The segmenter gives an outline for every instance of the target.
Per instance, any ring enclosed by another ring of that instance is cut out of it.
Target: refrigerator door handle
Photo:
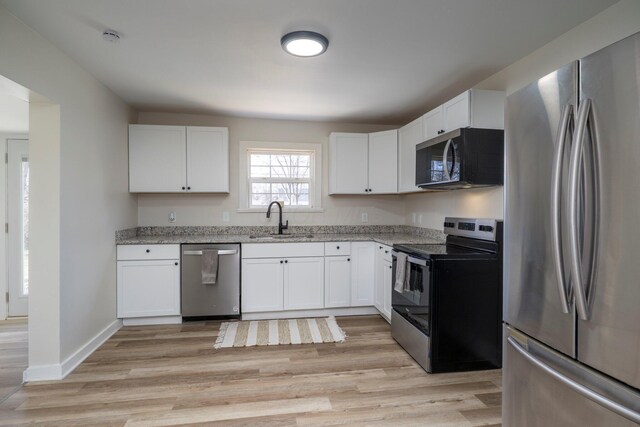
[[[532,354],[528,351],[513,337],[509,336],[507,339],[508,343],[520,354],[531,363],[562,383],[581,395],[595,402],[611,411],[636,423],[640,423],[640,413],[637,412],[610,399],[567,377]]]
[[[580,190],[580,181],[582,169],[582,160],[584,151],[585,135],[587,131],[591,109],[591,99],[585,99],[580,105],[577,115],[576,125],[576,129],[573,140],[570,157],[569,178],[569,247],[573,288],[575,293],[575,302],[578,315],[581,320],[588,320],[590,316],[585,284],[582,272],[582,267],[579,222]],[[595,138],[595,132],[592,132],[592,138]]]
[[[445,176],[446,181],[451,181],[451,174],[447,163],[449,151],[452,143],[452,139],[449,139],[446,144],[444,149],[443,156],[443,169]],[[454,166],[452,163],[452,171]],[[453,161],[455,162],[455,157]]]
[[[566,104],[563,110],[560,126],[558,131],[553,163],[552,176],[551,207],[551,226],[552,248],[554,261],[558,278],[557,284],[563,313],[569,313],[569,290],[565,282],[564,262],[562,257],[561,226],[561,205],[562,167],[564,156],[566,141],[569,136],[573,131],[573,104]]]

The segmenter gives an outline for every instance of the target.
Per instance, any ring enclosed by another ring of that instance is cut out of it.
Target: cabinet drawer
[[[175,259],[180,259],[180,245],[154,244],[147,245],[117,245],[117,260],[152,260]]]
[[[324,243],[268,243],[242,244],[242,258],[276,258],[303,257],[324,256]]]
[[[325,256],[336,256],[351,255],[351,242],[325,242],[324,244]]]
[[[391,262],[392,260],[392,247],[385,245],[381,244],[377,244],[376,250],[378,251],[378,256],[383,260]]]

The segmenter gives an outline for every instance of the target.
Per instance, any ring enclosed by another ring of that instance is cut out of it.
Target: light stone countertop
[[[409,233],[358,233],[354,234],[346,233],[339,233],[335,234],[325,233],[317,233],[310,238],[305,234],[292,234],[296,237],[266,239],[256,238],[252,238],[248,235],[227,235],[223,234],[209,235],[205,234],[201,235],[162,235],[125,237],[116,239],[116,244],[180,244],[217,243],[239,243],[243,244],[254,243],[289,243],[312,242],[353,241],[372,241],[391,246],[394,244],[440,244],[445,242],[433,238]]]

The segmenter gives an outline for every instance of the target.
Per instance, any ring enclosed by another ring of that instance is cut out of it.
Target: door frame
[[[28,134],[18,134],[10,133],[10,134],[0,134],[0,155],[2,158],[0,161],[0,202],[2,206],[0,210],[0,227],[3,228],[8,219],[8,184],[7,180],[8,176],[8,166],[5,161],[8,151],[8,140],[20,139],[29,140]],[[8,318],[8,303],[5,296],[9,290],[8,273],[8,235],[4,230],[0,230],[0,269],[3,273],[0,276],[0,321]]]

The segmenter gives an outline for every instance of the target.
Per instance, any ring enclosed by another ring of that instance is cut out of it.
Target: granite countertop
[[[120,238],[116,240],[116,244],[166,244],[201,243],[239,243],[243,244],[252,243],[289,243],[312,242],[349,241],[372,241],[391,246],[394,244],[436,244],[445,242],[433,238],[406,233],[376,233],[368,234],[358,233],[354,234],[344,233],[331,234],[319,233],[309,237],[304,234],[292,234],[295,237],[266,239],[262,238],[253,238],[248,235],[223,235],[217,234],[213,235],[168,235],[136,236],[125,238]]]
[[[294,236],[286,238],[264,238],[274,234],[278,230],[271,227],[208,227],[139,227],[116,232],[116,244],[152,244],[215,243],[284,243],[346,241],[374,241],[385,245],[402,244],[435,244],[444,243],[444,234],[437,230],[406,226],[305,226],[292,227],[291,233],[284,233]],[[256,239],[250,236],[258,236]]]

